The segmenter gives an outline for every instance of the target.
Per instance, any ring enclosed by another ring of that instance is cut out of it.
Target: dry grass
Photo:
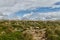
[[[44,40],[60,40],[60,21],[10,21],[6,20],[8,21],[0,21],[0,40],[33,40],[33,35],[35,34],[31,35],[28,33],[27,35],[27,31],[25,34],[22,33],[26,31],[26,30],[30,30],[31,26],[33,28],[35,28],[31,31],[36,30],[38,29],[39,30],[35,32],[37,32],[40,33],[38,31],[40,30],[46,28],[45,32],[46,30],[45,37],[46,38],[48,38]],[[38,35],[37,33],[36,35]],[[43,30],[43,32],[44,32],[44,31]]]

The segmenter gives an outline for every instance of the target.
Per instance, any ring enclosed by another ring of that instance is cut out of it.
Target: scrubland
[[[8,21],[8,20],[0,21],[0,40],[60,40],[60,21],[14,21],[14,20]],[[38,37],[37,35],[39,35]],[[35,37],[36,36],[36,37]],[[35,39],[34,39],[35,38]]]

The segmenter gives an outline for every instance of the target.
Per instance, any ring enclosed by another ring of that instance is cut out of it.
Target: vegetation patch
[[[5,21],[0,21],[0,40],[60,40],[60,21],[12,21],[14,20],[8,21],[9,20]]]

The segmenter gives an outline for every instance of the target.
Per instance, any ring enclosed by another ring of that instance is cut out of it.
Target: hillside
[[[10,21],[6,20],[4,21],[0,21],[0,40],[60,40],[60,21]]]

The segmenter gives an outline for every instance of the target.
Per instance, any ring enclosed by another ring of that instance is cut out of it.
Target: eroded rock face
[[[45,28],[43,29],[39,29],[37,26],[37,29],[35,29],[31,27],[29,27],[31,28],[26,30],[22,33],[25,34],[25,33],[28,34],[32,35],[33,39],[34,40],[46,40],[46,29]]]

